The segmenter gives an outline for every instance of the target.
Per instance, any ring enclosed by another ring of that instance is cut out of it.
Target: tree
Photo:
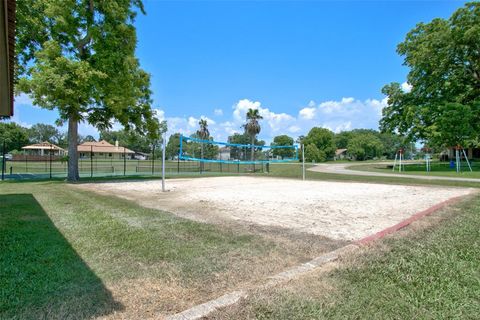
[[[93,136],[89,135],[85,136],[82,140],[82,142],[96,142],[96,140]]]
[[[326,161],[327,158],[325,152],[319,149],[315,144],[311,143],[305,146],[305,161],[308,162],[322,162]]]
[[[4,123],[0,122],[0,148],[2,148],[5,143],[5,152],[9,152],[15,150],[21,150],[22,147],[26,146],[29,142],[27,129],[15,123]]]
[[[68,122],[68,181],[79,180],[77,144],[79,122],[85,121],[101,130],[111,128],[114,119],[127,129],[133,129],[141,133],[148,133],[151,139],[158,138],[158,122],[151,107],[150,76],[139,67],[139,61],[135,58],[136,34],[133,24],[137,11],[144,12],[141,0],[114,0],[104,1],[82,0],[56,1],[44,0],[22,0],[17,3],[17,73],[18,83],[17,90],[27,93],[33,100],[34,104],[47,109],[57,109],[59,113],[58,124]]]
[[[176,157],[179,156],[180,148],[180,133],[176,133],[171,135],[170,135],[166,148],[166,157],[172,160]]]
[[[199,123],[199,128],[196,133],[197,137],[202,140],[208,140],[208,139],[210,135],[208,128],[208,123],[206,119],[200,119]],[[204,157],[204,143],[201,143],[201,159],[205,158]]]
[[[52,143],[57,144],[62,140],[62,135],[56,127],[48,124],[38,123],[31,127],[28,131],[29,138],[31,143],[41,143],[46,141]]]
[[[251,145],[251,138],[245,131],[243,134],[235,133],[228,137],[228,143],[232,144]],[[242,160],[240,159],[247,160],[247,153],[244,147],[230,146],[230,159]],[[253,144],[255,146],[264,146],[266,141],[259,140],[255,137]],[[258,150],[261,148],[255,148]]]
[[[346,149],[349,141],[352,137],[353,136],[352,131],[342,131],[342,132],[335,134],[335,139],[334,137],[336,148],[339,149]]]
[[[325,158],[330,158],[334,156],[336,149],[334,138],[334,133],[330,130],[323,128],[315,127],[310,130],[305,139],[304,144],[308,146],[310,144],[314,145],[321,151],[325,154]],[[305,152],[307,153],[307,149]]]
[[[114,145],[117,140],[120,145],[132,150],[146,153],[150,153],[152,148],[152,140],[148,137],[139,133],[135,131],[120,130],[116,131],[105,130],[100,132],[100,140],[104,140]]]
[[[272,148],[272,153],[274,157],[281,157],[282,159],[287,158],[293,158],[295,154],[295,150],[292,148]],[[294,138],[287,136],[289,135],[280,135],[273,138],[273,145],[276,146],[293,146],[294,142]]]
[[[467,143],[478,138],[480,130],[480,40],[480,2],[472,2],[459,9],[448,19],[435,19],[429,23],[420,23],[411,31],[407,35],[404,41],[398,45],[397,52],[404,57],[404,65],[410,68],[407,79],[412,88],[409,92],[405,92],[399,83],[392,83],[384,87],[382,91],[388,98],[388,105],[383,110],[383,117],[381,121],[381,129],[385,132],[395,132],[413,141],[423,140],[429,142],[433,141],[444,146],[450,146]],[[468,116],[462,119],[463,113]]]
[[[371,133],[358,133],[349,140],[347,147],[347,151],[349,155],[353,157],[357,160],[363,160],[372,159],[376,157],[381,156],[383,151],[383,145],[381,141],[375,134]]]
[[[256,137],[260,132],[261,131],[261,127],[259,123],[259,120],[263,119],[263,118],[260,114],[258,109],[252,109],[250,108],[247,113],[246,116],[246,122],[243,127],[244,127],[246,133],[250,136],[251,148],[251,161],[254,161],[254,155],[255,149],[254,144]]]

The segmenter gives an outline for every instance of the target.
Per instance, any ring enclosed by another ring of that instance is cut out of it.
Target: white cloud
[[[154,115],[159,121],[161,121],[165,120],[165,112],[161,109],[153,109]]]
[[[199,117],[194,116],[167,118],[170,133],[179,132],[188,136],[197,130],[199,118],[207,119],[211,135],[218,141],[226,141],[231,134],[243,132],[242,126],[245,120],[248,109],[258,109],[263,118],[260,122],[262,128],[259,138],[264,140],[269,144],[276,135],[287,134],[295,137],[307,134],[312,127],[323,127],[336,132],[351,130],[357,128],[366,128],[377,129],[382,109],[386,106],[387,98],[380,100],[375,99],[359,100],[352,97],[345,97],[338,100],[333,100],[317,103],[312,100],[306,106],[290,112],[275,113],[271,108],[264,107],[261,102],[247,99],[242,99],[233,105],[231,115],[225,114],[228,120],[218,123],[203,115]]]
[[[289,132],[292,133],[296,133],[302,130],[301,129],[301,128],[295,125],[291,126],[288,129]]]
[[[168,116],[162,107],[155,109],[155,116],[160,120],[167,120],[169,135],[178,132],[185,135],[191,135],[197,131],[199,119],[206,119],[209,125],[209,129],[213,138],[218,141],[226,141],[231,134],[244,132],[242,126],[245,122],[248,109],[257,109],[263,118],[260,122],[262,128],[259,137],[269,143],[278,135],[285,134],[295,137],[306,134],[314,126],[328,128],[335,132],[350,130],[357,128],[366,128],[377,129],[382,110],[387,105],[387,98],[359,100],[352,97],[345,97],[337,100],[321,101],[308,100],[305,105],[282,112],[276,112],[274,107],[266,107],[259,101],[247,99],[242,99],[233,104],[229,112],[225,107],[213,110],[215,115],[220,115],[221,110],[223,121],[219,122],[201,114],[189,114],[185,116]],[[15,117],[11,120],[25,126],[31,126],[31,117],[24,117],[23,110],[33,111],[27,105],[16,109]],[[84,123],[79,126],[79,134],[98,136],[98,131],[92,126]],[[28,97],[22,95],[20,102],[16,103],[29,103]],[[121,129],[120,124],[113,122],[114,129]],[[61,128],[66,131],[66,125]]]
[[[307,107],[300,110],[299,115],[301,118],[309,120],[314,118],[315,116],[315,114],[316,108],[312,107]]]
[[[214,115],[217,116],[222,116],[223,114],[223,110],[221,109],[214,109]]]
[[[412,87],[412,85],[411,85],[407,82],[406,81],[402,83],[401,86],[401,87],[404,92],[408,92],[407,93],[411,91]]]

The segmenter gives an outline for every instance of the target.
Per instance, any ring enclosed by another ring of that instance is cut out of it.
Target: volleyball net
[[[190,137],[180,136],[180,140],[179,159],[203,162],[242,164],[273,163],[277,163],[295,161],[299,160],[299,147],[296,145],[262,145],[240,144],[225,142],[219,142],[211,140],[206,140]]]

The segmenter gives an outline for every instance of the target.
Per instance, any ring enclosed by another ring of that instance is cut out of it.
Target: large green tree
[[[29,143],[28,134],[28,129],[25,128],[15,123],[6,123],[0,122],[0,150],[5,151],[6,153],[10,152],[14,150],[21,150],[21,148],[25,146]],[[3,150],[3,146],[5,146],[5,150]]]
[[[102,130],[110,129],[113,121],[117,121],[126,128],[149,133],[154,140],[158,135],[158,122],[151,107],[150,76],[140,66],[135,54],[136,42],[136,32],[133,24],[137,11],[144,12],[141,0],[113,0],[105,1],[83,0],[23,0],[17,2],[17,45],[18,85],[17,90],[29,94],[34,104],[47,109],[56,109],[59,113],[59,123],[68,122],[68,181],[75,181],[79,179],[77,146],[78,124],[84,120]]]
[[[37,123],[28,129],[28,133],[30,142],[35,143],[39,143],[47,141],[51,143],[58,144],[63,141],[64,137],[62,133],[54,126],[49,124]]]
[[[351,156],[358,160],[366,160],[381,156],[384,150],[382,142],[374,133],[356,133],[349,141],[347,147],[347,153]]]
[[[180,138],[181,134],[179,133],[175,133],[169,136],[168,142],[166,146],[166,158],[172,160],[179,156],[180,148]]]
[[[412,140],[423,140],[435,145],[452,146],[458,144],[467,144],[472,140],[478,139],[480,131],[480,2],[471,2],[459,9],[448,19],[435,19],[429,23],[420,23],[408,33],[404,41],[398,45],[397,51],[404,59],[404,65],[410,68],[407,79],[412,89],[406,93],[399,83],[392,83],[383,87],[382,92],[388,96],[388,106],[384,108],[381,123],[381,130],[398,133]]]
[[[228,142],[232,144],[248,145],[252,145],[251,137],[245,132],[242,134],[238,133],[234,133],[234,134],[228,137]],[[247,151],[245,147],[230,146],[230,158],[238,160],[247,160]],[[266,141],[258,140],[256,136],[253,142],[253,146],[264,146]],[[261,152],[261,148],[256,148],[256,153]],[[250,153],[251,156],[251,150]]]
[[[312,144],[316,146],[316,148],[325,154],[325,158],[329,158],[333,157],[335,153],[336,147],[334,139],[334,133],[326,128],[314,127],[308,133],[304,140],[304,144],[308,147],[308,145]],[[307,148],[306,149],[306,155],[307,153]]]
[[[278,157],[276,156],[283,158],[281,159],[288,158],[293,158],[295,154],[295,149],[291,148],[273,148],[272,151],[273,156]],[[293,138],[287,135],[281,135],[274,137],[272,145],[275,146],[293,146],[294,142]]]

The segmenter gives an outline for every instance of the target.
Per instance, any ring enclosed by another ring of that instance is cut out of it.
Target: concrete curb
[[[382,238],[387,235],[395,232],[426,216],[430,215],[446,206],[460,201],[464,196],[457,196],[449,199],[433,206],[423,211],[419,212],[408,218],[393,226],[359,240],[352,244],[347,245],[322,255],[302,264],[269,277],[264,286],[269,287],[274,286],[292,280],[312,271],[317,269],[330,262],[336,261],[341,256],[354,251],[365,245]],[[224,295],[218,298],[193,307],[182,312],[170,316],[165,319],[170,320],[196,320],[204,318],[214,311],[224,307],[230,306],[236,303],[240,300],[248,296],[247,291],[243,290],[239,290]]]
[[[359,246],[354,244],[350,244],[320,256],[310,261],[277,274],[268,278],[266,285],[267,287],[277,285],[281,283],[286,282],[319,268],[328,263],[337,260],[342,255],[359,248]],[[239,290],[224,295],[218,298],[196,306],[179,313],[167,317],[166,320],[196,320],[204,318],[214,311],[224,307],[230,306],[238,302],[239,300],[248,296],[247,292],[244,290]]]
[[[426,216],[430,215],[439,210],[447,206],[457,202],[461,200],[464,196],[458,196],[446,200],[431,207],[423,211],[417,213],[395,225],[387,228],[372,235],[366,237],[355,242],[356,244],[361,245],[365,245],[371,242],[382,238],[389,234],[393,233]]]
[[[220,308],[232,305],[239,301],[242,298],[248,297],[246,291],[241,290],[239,291],[235,291],[224,295],[218,298],[199,305],[195,306],[180,313],[170,316],[165,319],[169,320],[193,320],[200,319],[206,316],[212,312]]]

